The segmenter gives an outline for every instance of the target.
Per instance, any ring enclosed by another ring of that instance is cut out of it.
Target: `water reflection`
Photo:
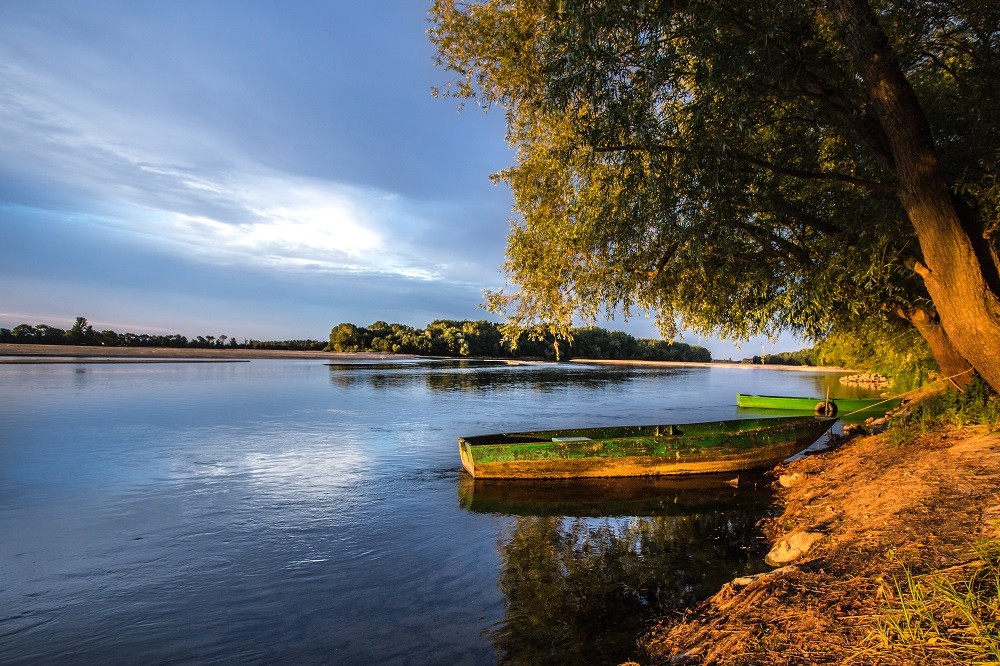
[[[767,507],[773,499],[769,480],[759,473],[750,472],[742,474],[704,475],[676,478],[669,477],[517,480],[475,479],[467,474],[461,474],[459,482],[459,502],[462,508],[477,513],[512,515],[591,517],[680,515],[694,512],[723,511],[746,506]]]
[[[439,392],[468,392],[525,389],[541,392],[580,387],[591,388],[625,383],[640,375],[664,376],[683,373],[685,369],[665,368],[595,368],[587,366],[571,366],[550,364],[530,365],[509,365],[503,362],[469,361],[434,361],[422,363],[408,362],[353,364],[329,364],[331,383],[338,388],[355,388],[366,385],[377,390],[387,390],[403,388],[425,388]]]
[[[765,394],[815,398],[818,400],[827,396],[838,398],[871,398],[878,397],[886,389],[877,389],[866,386],[840,383],[841,378],[850,373],[821,373],[809,374],[790,371],[802,375],[797,383],[796,387],[790,390],[773,392],[769,389],[760,392]]]
[[[635,641],[650,620],[673,610],[682,610],[716,592],[726,580],[762,570],[763,544],[756,525],[769,509],[772,497],[764,482],[748,477],[736,488],[716,477],[708,480],[617,480],[539,484],[484,484],[465,477],[460,488],[461,505],[472,511],[517,514],[514,525],[498,546],[501,563],[499,586],[505,598],[504,619],[489,631],[500,664],[546,664],[617,663],[640,657]]]

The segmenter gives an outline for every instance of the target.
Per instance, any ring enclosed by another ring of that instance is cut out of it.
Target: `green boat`
[[[816,441],[832,426],[836,419],[825,417],[779,417],[682,424],[630,426],[536,431],[482,435],[459,438],[459,450],[463,468],[474,478],[529,479],[534,478],[629,477],[721,473],[770,467],[800,452]]]
[[[902,400],[897,398],[823,398],[753,395],[737,394],[737,404],[739,408],[772,409],[791,411],[805,411],[825,416],[845,415],[860,412],[867,416],[880,415],[898,406]]]

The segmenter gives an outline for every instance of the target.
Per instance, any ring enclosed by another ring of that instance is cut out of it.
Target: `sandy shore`
[[[725,361],[711,362],[656,361],[630,360],[609,360],[571,359],[571,363],[602,365],[618,365],[675,367],[720,367],[738,369],[763,369],[788,371],[850,374],[858,371],[845,368],[818,366],[796,366],[790,365],[737,363]]]
[[[190,348],[118,347],[58,345],[13,344],[0,344],[0,363],[15,363],[36,362],[41,363],[64,362],[68,359],[74,362],[166,362],[183,360],[214,361],[245,361],[257,359],[304,359],[333,360],[383,359],[386,355],[371,353],[336,353],[317,351],[301,351],[223,348],[219,349]],[[396,354],[390,358],[403,359],[416,357]]]
[[[369,360],[437,358],[402,354],[390,355],[366,352],[348,353],[332,352],[218,348],[213,349],[199,348],[119,347],[2,343],[0,347],[0,363],[75,363],[170,362],[198,360],[204,362],[241,361],[267,359]],[[570,363],[596,365],[670,367],[720,367],[738,369],[761,369],[806,372],[851,373],[855,371],[842,368],[805,366],[764,365],[724,362],[695,362],[573,359]],[[474,359],[506,362],[514,365],[540,363],[536,361],[521,359]]]

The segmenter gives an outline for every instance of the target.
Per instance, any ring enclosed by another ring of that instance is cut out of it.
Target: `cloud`
[[[194,190],[219,193],[217,205],[203,213],[172,210],[165,206],[124,217],[103,218],[101,224],[140,235],[191,259],[214,263],[254,265],[283,270],[358,273],[369,272],[424,279],[443,279],[446,267],[434,264],[418,247],[406,243],[407,234],[398,227],[401,218],[418,227],[434,223],[413,214],[414,202],[386,193],[276,173],[267,175],[229,175],[225,184],[208,180],[203,176],[195,180],[183,174],[172,175],[177,188],[188,186]]]
[[[322,336],[337,321],[370,322],[381,319],[421,326],[436,318],[477,318],[483,286],[497,287],[510,205],[509,191],[489,185],[487,175],[508,163],[501,114],[456,113],[453,105],[430,98],[429,89],[444,75],[432,65],[433,48],[424,35],[426,8],[418,5],[376,7],[374,3],[305,3],[290,9],[267,3],[137,3],[96,0],[86,6],[70,3],[7,3],[0,12],[0,274],[12,287],[0,300],[0,309],[31,321],[84,315],[92,320],[200,334],[214,330],[261,339]]]
[[[146,240],[168,241],[163,248],[185,253],[194,260],[264,265],[279,269],[391,273],[410,278],[433,279],[447,276],[447,265],[427,257],[426,230],[448,221],[434,218],[433,206],[394,193],[280,172],[240,157],[239,149],[227,150],[229,164],[206,162],[202,154],[211,142],[197,140],[183,146],[170,145],[155,136],[190,134],[191,128],[175,126],[169,119],[123,117],[120,113],[96,103],[90,95],[49,77],[9,65],[0,68],[0,94],[11,101],[0,108],[0,139],[11,147],[0,158],[6,169],[58,181],[81,198],[81,208],[91,210],[79,218],[139,235]]]

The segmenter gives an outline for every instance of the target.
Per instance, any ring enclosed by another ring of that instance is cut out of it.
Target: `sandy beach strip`
[[[145,362],[149,363],[182,362],[235,362],[268,359],[310,359],[327,361],[382,360],[386,355],[370,353],[340,353],[300,350],[281,350],[217,348],[110,347],[96,346],[22,344],[2,343],[0,347],[0,364],[57,363],[128,363]],[[391,357],[396,359],[417,357],[398,355]]]

